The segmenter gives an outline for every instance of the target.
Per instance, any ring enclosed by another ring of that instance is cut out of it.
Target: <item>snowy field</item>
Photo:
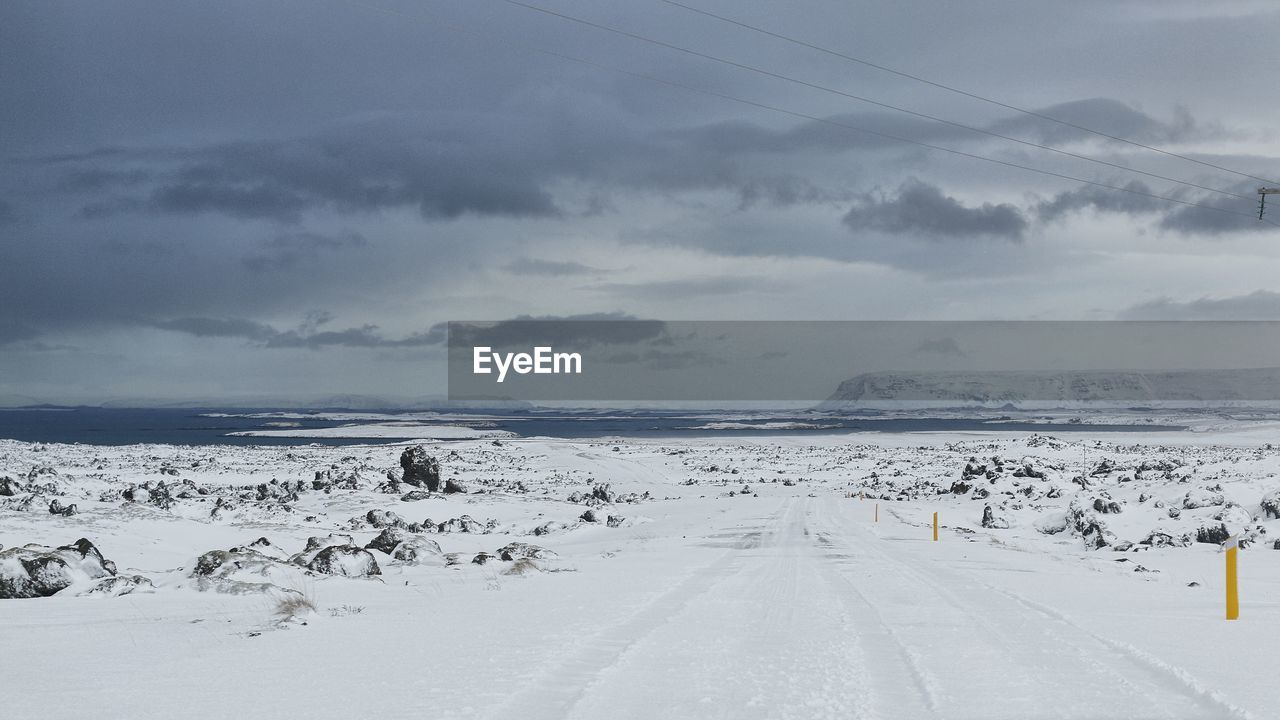
[[[1280,478],[1280,428],[1260,426],[1177,433],[844,435],[722,439],[584,441],[494,438],[427,443],[400,462],[409,444],[293,447],[41,445],[0,440],[0,595],[53,595],[0,601],[0,669],[4,718],[858,718],[1273,718],[1280,712],[1280,685],[1273,680],[1280,626]],[[1225,622],[1222,538],[1241,537],[1241,619]],[[941,516],[940,540],[931,542],[930,518]]]

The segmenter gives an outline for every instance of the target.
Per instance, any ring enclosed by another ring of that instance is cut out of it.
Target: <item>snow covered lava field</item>
[[[0,601],[0,669],[4,718],[173,717],[312,718],[1269,718],[1280,712],[1275,640],[1280,634],[1280,448],[1280,429],[1244,433],[938,434],[598,441],[483,439],[423,444],[449,494],[407,483],[400,455],[413,444],[293,447],[44,445],[0,440],[0,595],[54,595]],[[1223,620],[1223,538],[1241,537],[1241,620]],[[932,543],[929,520],[940,512],[941,539]]]

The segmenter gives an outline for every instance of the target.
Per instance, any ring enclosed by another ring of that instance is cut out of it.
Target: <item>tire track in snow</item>
[[[983,652],[990,661],[985,670],[1002,678],[1006,691],[1017,679],[1024,693],[1047,696],[1060,695],[1070,686],[1085,687],[1091,696],[1072,698],[1069,692],[1057,703],[1049,703],[1007,717],[1097,717],[1099,712],[1130,718],[1249,718],[1248,714],[1174,673],[1152,671],[1161,667],[1125,651],[1113,643],[1070,622],[1058,613],[939,565],[938,561],[905,550],[892,554],[893,546],[846,517],[842,505],[836,504],[838,520],[826,519],[826,527],[833,536],[844,538],[851,551],[856,547],[875,558],[877,584],[888,584],[906,578],[922,614],[958,616],[947,625],[958,625],[960,618],[985,632],[967,638],[972,643],[961,656]],[[927,659],[939,654],[933,637],[916,635],[920,656]],[[1105,710],[1089,711],[1078,706],[1086,700],[1102,703]],[[1002,711],[998,702],[982,717],[993,717]],[[962,668],[952,667],[949,672],[963,674]],[[1056,652],[1065,646],[1070,656]],[[923,602],[931,597],[942,604]],[[1035,635],[1043,639],[1043,643],[1034,642]],[[1016,628],[1022,632],[1007,631],[1003,628]],[[1006,703],[1016,698],[1004,697]]]
[[[674,587],[650,601],[621,624],[603,630],[568,657],[550,666],[502,705],[488,714],[495,720],[506,720],[511,718],[563,720],[602,671],[613,666],[626,651],[658,628],[669,622],[684,607],[713,588],[717,583],[740,571],[744,558],[742,552],[765,544],[763,533],[746,529],[736,546],[702,569],[695,571]],[[769,517],[768,528],[770,534],[775,534],[789,507],[785,506]]]

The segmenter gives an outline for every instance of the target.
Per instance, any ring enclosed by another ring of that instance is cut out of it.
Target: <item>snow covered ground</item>
[[[70,559],[72,584],[51,597],[0,600],[0,669],[4,718],[179,717],[308,718],[1270,718],[1280,706],[1280,687],[1272,679],[1280,621],[1280,525],[1265,497],[1280,487],[1280,432],[1261,426],[1200,432],[1050,436],[1019,433],[884,434],[664,440],[481,439],[424,444],[450,494],[411,484],[430,463],[417,455],[400,464],[406,444],[290,447],[42,445],[0,440],[0,587],[51,554]],[[1225,622],[1222,533],[1241,536],[1241,620]],[[53,551],[84,537],[113,563],[116,580],[82,548]],[[940,513],[941,540],[931,542],[930,518]]]

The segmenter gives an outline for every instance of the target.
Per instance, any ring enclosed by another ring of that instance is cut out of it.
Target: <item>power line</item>
[[[1192,207],[1253,219],[1254,215],[1215,206],[1078,177],[911,139],[826,118],[763,103],[687,84],[528,44],[512,43],[504,40],[500,45],[508,49],[519,49],[647,81],[776,113],[963,157],[1070,181]],[[342,0],[349,4],[411,20],[424,21],[429,16],[450,29],[486,41],[494,41],[493,37],[448,21],[429,11],[416,15],[356,0]],[[1262,221],[1280,228],[1280,222]]]
[[[1252,197],[1133,168],[1045,145],[886,103],[753,66],[665,42],[625,30],[598,23],[518,0],[500,0],[505,3],[597,29],[773,78],[810,88],[969,131],[1113,168],[1183,185],[1201,190],[1252,202]]]
[[[1158,147],[1093,129],[1036,111],[1024,108],[880,64],[821,46],[673,0],[659,0],[660,2],[781,40],[868,67],[1033,117],[1092,134],[1097,136],[1239,176],[1271,184],[1280,184],[1268,179],[1163,149]]]

